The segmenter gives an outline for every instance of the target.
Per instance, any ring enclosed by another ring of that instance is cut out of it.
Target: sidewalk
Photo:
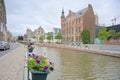
[[[5,55],[1,57],[0,58],[0,80],[22,80],[23,69],[25,56],[26,49],[25,49],[24,45],[20,44],[19,43],[20,46],[16,48],[16,49]]]
[[[71,45],[47,44],[47,43],[35,43],[35,45],[37,45],[37,46],[54,47],[54,48],[69,49],[69,50],[76,50],[76,51],[81,51],[81,52],[88,52],[88,53],[101,54],[101,55],[106,55],[106,56],[120,57],[120,50],[119,50],[120,49],[120,46],[117,46],[118,49],[117,50],[110,50],[110,49],[107,49],[108,48],[104,49],[107,46],[103,45],[102,47],[100,46],[100,48],[99,48],[99,46],[96,45],[96,46],[92,46],[91,48],[88,44],[86,48],[85,45],[81,47],[81,46],[78,46],[78,47],[77,46],[71,46]],[[103,48],[103,49],[100,49],[100,48]],[[114,48],[114,46],[112,48]],[[105,46],[105,47],[104,46]],[[111,47],[111,46],[110,47]],[[95,48],[94,48],[95,47]]]

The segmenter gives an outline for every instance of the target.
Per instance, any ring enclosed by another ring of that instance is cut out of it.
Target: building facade
[[[26,32],[27,37],[29,38],[33,38],[33,34],[32,30],[28,28]]]
[[[116,32],[120,32],[120,24],[116,24],[118,25],[114,25],[106,27],[108,32],[110,30],[115,30]]]
[[[11,32],[9,31],[7,31],[7,40],[8,42],[12,42],[13,40],[13,38],[11,37],[13,37]]]
[[[6,22],[7,24],[6,16],[6,12],[4,0],[0,0],[0,40],[4,40],[7,41],[7,31]]]
[[[40,35],[41,36],[45,34],[45,33],[44,29],[40,26],[39,28],[33,31],[31,29],[27,29],[26,34],[28,39],[33,41],[39,42]],[[35,40],[33,40],[33,39],[34,39]]]
[[[92,7],[93,6],[89,4],[88,7],[77,12],[73,12],[70,10],[68,15],[65,17],[64,12],[64,10],[62,10],[61,21],[61,29],[63,37],[62,42],[79,42],[81,41],[81,37],[80,33],[85,29],[89,30],[90,32],[90,43],[93,43],[94,42],[95,34],[95,17],[94,12]]]
[[[60,28],[59,28],[53,28],[53,33],[56,34],[62,31],[61,30]]]
[[[40,26],[38,26],[40,27],[33,32],[35,37],[35,41],[37,42],[41,41],[39,40],[40,36],[46,35],[45,34],[45,33],[44,29]]]

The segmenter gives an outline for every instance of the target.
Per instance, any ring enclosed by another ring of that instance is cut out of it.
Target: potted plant
[[[50,61],[45,57],[43,55],[39,56],[34,54],[28,54],[28,60],[27,61],[28,67],[30,70],[32,74],[32,80],[46,80],[47,76],[50,72],[54,70],[54,63]]]
[[[28,45],[28,52],[32,53],[34,48],[31,44],[29,47]]]

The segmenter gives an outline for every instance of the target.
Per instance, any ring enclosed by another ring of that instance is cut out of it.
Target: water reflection
[[[55,64],[55,70],[52,74],[51,73],[48,77],[49,80],[120,80],[120,58],[111,57],[107,56],[98,55],[94,54],[86,53],[75,51],[60,49],[53,48],[41,47],[36,47],[34,51],[35,53],[40,54],[44,52],[46,52],[48,57],[49,57],[49,59],[53,61]]]

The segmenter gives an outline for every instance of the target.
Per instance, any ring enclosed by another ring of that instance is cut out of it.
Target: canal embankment
[[[95,45],[91,44],[87,45],[83,45],[83,44],[79,46],[71,45],[58,44],[52,43],[35,43],[36,46],[40,46],[49,47],[57,48],[66,49],[79,51],[84,52],[92,53],[102,55],[110,56],[115,57],[119,57],[120,59],[120,46],[110,45]]]

